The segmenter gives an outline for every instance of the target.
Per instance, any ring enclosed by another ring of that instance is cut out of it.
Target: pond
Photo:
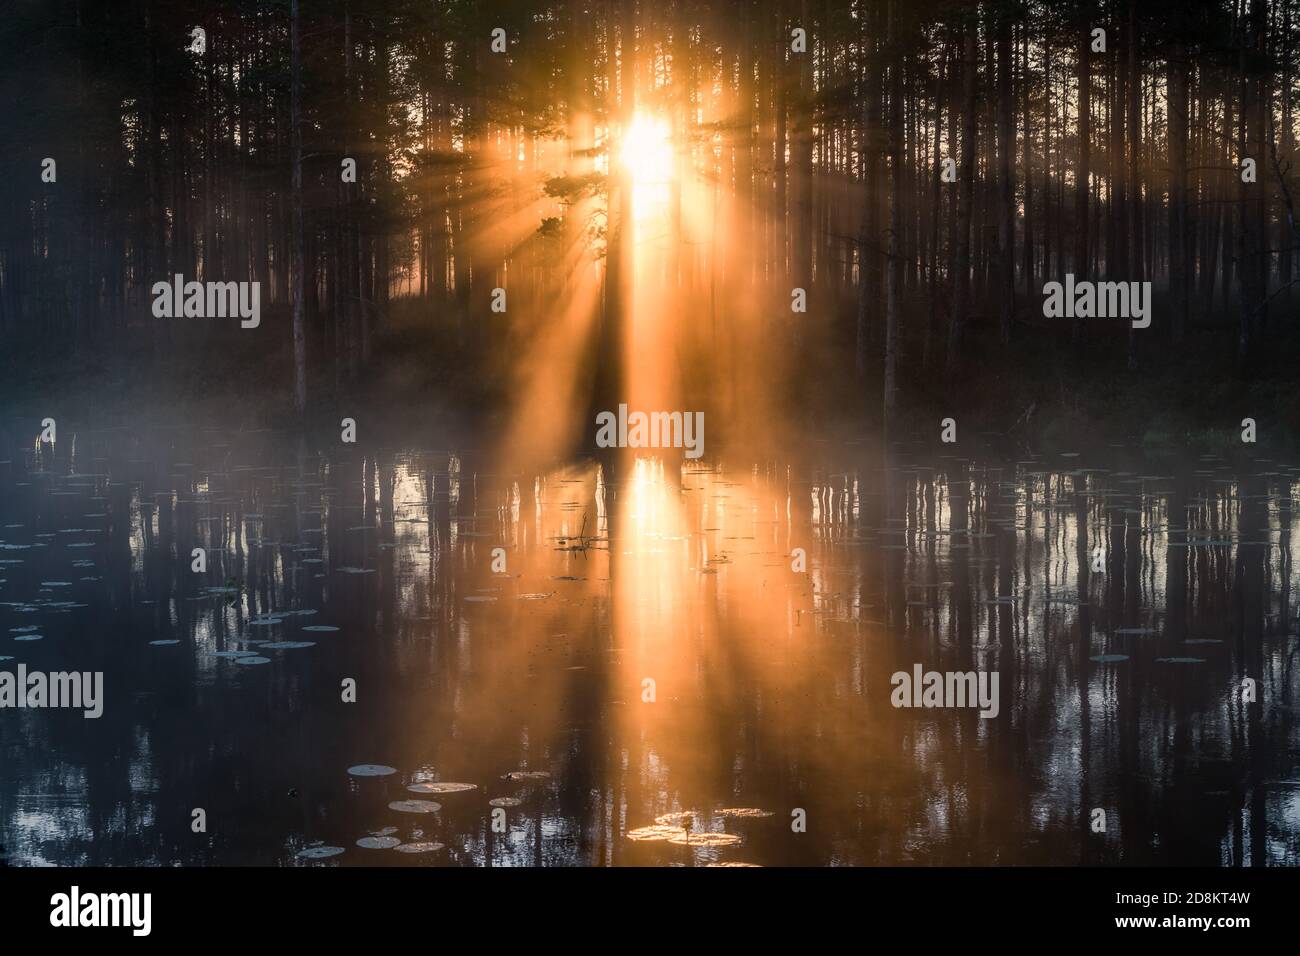
[[[96,431],[60,421],[58,445],[11,442],[0,458],[0,669],[102,673],[102,716],[55,708],[0,709],[0,839],[9,865],[470,865],[1295,864],[1300,862],[1300,786],[1293,561],[1298,469],[1272,461],[1145,463],[1126,454],[964,459],[903,448],[866,462],[860,446],[826,444],[782,462],[624,456],[615,473],[591,459],[515,471],[507,457],[470,448],[323,446],[297,434],[209,427]],[[893,674],[995,674],[996,707],[895,706]]]

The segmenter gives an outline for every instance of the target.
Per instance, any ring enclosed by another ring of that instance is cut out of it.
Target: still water
[[[65,710],[0,709],[0,839],[9,865],[435,865],[1300,864],[1300,785],[1293,558],[1300,470],[1273,461],[1201,459],[1155,466],[1111,455],[969,460],[904,449],[866,466],[860,448],[825,444],[798,459],[719,463],[627,459],[614,474],[589,460],[526,473],[468,448],[325,446],[286,433],[204,429],[88,431],[60,421],[58,445],[9,442],[0,452],[0,659],[0,669],[104,672],[103,717]],[[893,708],[891,674],[924,670],[998,672],[999,709],[989,720],[971,708]]]

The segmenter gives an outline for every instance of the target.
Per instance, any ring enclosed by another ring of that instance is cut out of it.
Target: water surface
[[[0,710],[0,838],[11,864],[475,865],[1294,864],[1300,861],[1300,786],[1293,561],[1298,469],[1273,461],[1142,464],[1124,456],[970,460],[900,450],[883,467],[846,445],[783,461],[710,463],[640,458],[611,475],[589,460],[521,472],[472,448],[315,446],[297,435],[212,428],[89,431],[61,422],[58,446],[11,443],[0,451],[0,656],[0,668],[103,671],[106,701],[98,721],[68,711]],[[974,709],[894,709],[890,676],[918,664],[935,671],[998,671],[999,714],[983,720]],[[193,548],[206,549],[207,573],[191,571]],[[1093,809],[1106,811],[1106,833],[1092,833]],[[206,811],[206,833],[192,830],[194,808]],[[1244,702],[1243,679],[1255,680],[1257,703]],[[504,811],[504,832],[492,832],[493,809]]]

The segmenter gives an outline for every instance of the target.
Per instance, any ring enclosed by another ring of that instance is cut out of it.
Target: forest
[[[896,0],[567,0],[479,3],[457,0],[122,0],[14,0],[1,23],[0,333],[9,383],[27,390],[35,370],[94,369],[126,355],[130,379],[191,373],[265,392],[301,413],[319,401],[382,386],[404,399],[432,388],[492,405],[541,402],[539,413],[615,407],[621,399],[679,393],[736,425],[795,406],[816,422],[843,420],[876,427],[941,408],[990,409],[998,431],[1095,406],[1115,420],[1135,400],[1193,416],[1231,406],[1300,423],[1300,400],[1292,395],[1297,267],[1295,85],[1300,0],[1106,0],[903,3]],[[265,317],[254,331],[229,321],[156,317],[149,289],[178,275],[201,282],[258,282]],[[1152,284],[1151,325],[1044,316],[1043,285],[1066,278]]]

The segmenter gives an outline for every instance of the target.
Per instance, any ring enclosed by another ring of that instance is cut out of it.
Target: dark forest
[[[196,392],[231,390],[286,409],[363,390],[499,408],[544,392],[550,411],[590,408],[627,388],[629,337],[638,310],[658,315],[654,346],[717,414],[735,425],[792,402],[809,421],[881,424],[960,406],[996,432],[1046,435],[1147,408],[1124,434],[1154,440],[1252,411],[1289,432],[1300,408],[1286,387],[1294,365],[1296,70],[1300,4],[1285,0],[1212,3],[1114,2],[640,2],[499,3],[318,0],[312,3],[50,2],[16,2],[1,25],[0,133],[7,171],[0,189],[0,321],[11,384],[30,395],[35,367],[57,358],[91,382],[194,381]],[[152,315],[150,287],[179,273],[188,281],[258,281],[267,318],[255,332]],[[1150,282],[1154,301],[1149,329],[1114,320],[1043,317],[1043,284],[1069,274],[1080,280]]]

